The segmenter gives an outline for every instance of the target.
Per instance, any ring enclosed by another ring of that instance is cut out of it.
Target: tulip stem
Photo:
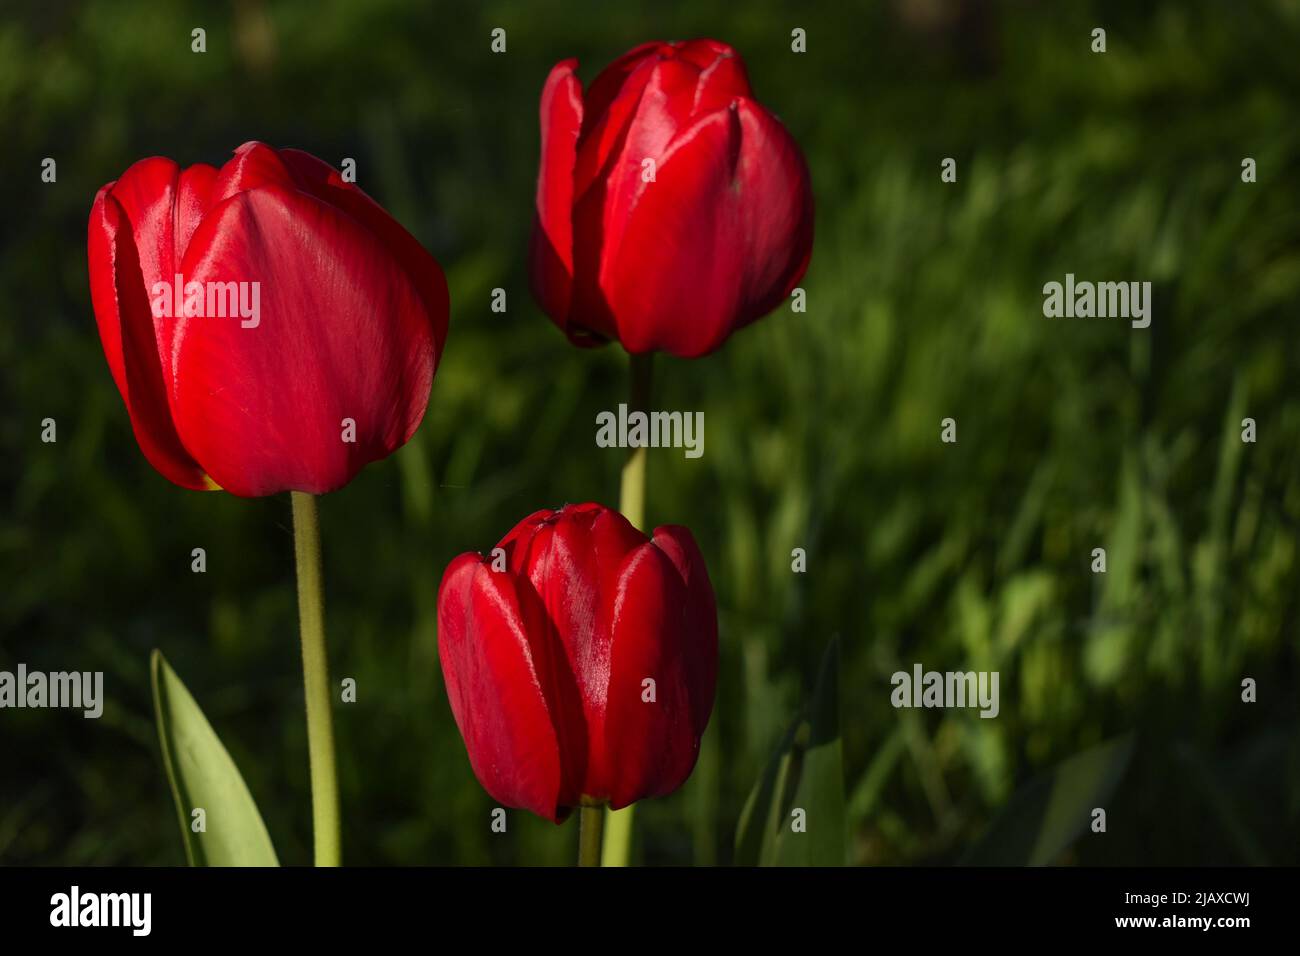
[[[603,805],[582,805],[579,814],[579,855],[578,866],[583,867],[597,867],[601,865],[602,840],[605,809]]]
[[[620,511],[629,522],[640,530],[645,531],[645,503],[647,448],[641,447],[631,449],[621,475]],[[618,811],[607,811],[607,835],[601,860],[603,867],[624,867],[628,865],[630,854],[634,804]],[[653,352],[643,354],[630,356],[630,384],[629,413],[635,411],[650,412],[653,375]]]
[[[644,446],[631,449],[622,471],[620,491],[620,511],[629,522],[644,532],[647,450]],[[652,389],[653,353],[630,356],[631,380],[628,413],[639,411],[648,413]]]
[[[323,620],[319,528],[316,501],[313,495],[291,491],[301,640],[302,648],[316,867],[335,867],[340,865],[340,820],[327,657]]]

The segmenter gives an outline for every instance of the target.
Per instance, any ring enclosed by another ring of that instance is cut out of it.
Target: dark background
[[[719,596],[722,654],[718,700],[698,768],[680,792],[640,807],[635,858],[645,863],[729,863],[742,803],[813,684],[823,651],[837,635],[850,863],[947,863],[959,859],[1033,775],[1109,737],[1137,730],[1137,750],[1108,807],[1108,833],[1081,839],[1060,859],[1085,863],[1300,863],[1297,637],[1300,407],[1295,305],[1300,288],[1297,176],[1300,4],[952,2],[798,3],[420,2],[193,2],[6,0],[0,25],[0,235],[0,669],[104,670],[108,705],[98,722],[59,710],[0,711],[0,864],[181,863],[184,858],[152,720],[147,655],[160,647],[199,700],[248,780],[283,863],[310,859],[309,803],[288,496],[250,501],[174,488],[139,453],[98,343],[87,287],[85,226],[94,191],[145,155],[219,164],[250,138],[358,163],[358,181],[443,263],[453,299],[451,331],[425,423],[408,447],[321,502],[332,677],[358,680],[359,703],[336,709],[348,863],[568,863],[576,832],[515,812],[506,836],[489,832],[491,801],[471,774],[436,664],[435,593],[445,563],[464,550],[486,550],[531,510],[589,499],[616,505],[620,453],[594,447],[595,414],[625,399],[625,354],[571,348],[528,297],[525,267],[536,168],[538,92],[553,62],[577,55],[584,84],[622,51],[647,39],[721,38],[743,53],[757,96],[783,120],[808,155],[818,210],[806,315],[782,308],[703,361],[658,360],[655,407],[706,412],[705,457],[651,452],[647,518],[693,528]],[[891,708],[889,674],[912,666],[1001,672],[1001,716]],[[1069,271],[1081,279],[1153,281],[1154,324],[1043,318],[1041,287]],[[940,444],[939,421],[957,418],[959,443]],[[791,548],[808,549],[808,573],[790,573]],[[488,33],[506,27],[509,52],[491,54]],[[1108,549],[1107,574],[1089,572],[1093,547]],[[489,311],[492,288],[508,290],[508,314]],[[190,550],[207,549],[208,573],[190,573]],[[945,156],[958,159],[958,184],[939,181]],[[1107,28],[1108,53],[1089,51],[1093,27]],[[207,29],[207,54],[189,51],[193,27]],[[1244,156],[1258,160],[1258,183],[1240,182]],[[1259,703],[1240,702],[1245,676],[1258,680]],[[58,160],[57,184],[39,181],[45,156]],[[1258,443],[1239,441],[1244,416],[1258,422]],[[57,419],[58,443],[39,441],[44,417]],[[793,27],[807,30],[808,53],[790,52]]]

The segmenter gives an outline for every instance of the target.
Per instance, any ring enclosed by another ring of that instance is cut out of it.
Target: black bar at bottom
[[[7,943],[34,936],[173,940],[212,942],[266,939],[266,934],[336,944],[409,934],[440,946],[463,936],[498,945],[515,936],[533,943],[544,937],[582,947],[594,940],[672,939],[676,945],[701,935],[759,939],[793,931],[825,944],[844,933],[879,939],[921,931],[927,943],[944,939],[1069,939],[1099,935],[1184,938],[1195,934],[1229,943],[1241,933],[1280,931],[1291,921],[1295,870],[1271,868],[1125,869],[1038,868],[1034,869],[642,869],[610,870],[482,868],[270,870],[156,868],[0,869],[0,925]]]

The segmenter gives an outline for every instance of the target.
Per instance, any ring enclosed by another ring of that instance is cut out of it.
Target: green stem
[[[647,448],[642,447],[632,449],[622,471],[619,509],[628,521],[640,530],[645,531],[645,501]],[[612,867],[627,866],[629,861],[634,810],[634,804],[616,812],[609,811],[607,818],[607,834],[602,857],[602,865]],[[629,411],[650,411],[653,373],[653,353],[630,356],[631,381],[630,386]]]
[[[579,857],[578,866],[583,867],[595,867],[601,865],[602,847],[602,832],[604,828],[604,807],[600,805],[584,806],[579,809]]]
[[[318,515],[314,495],[291,491],[294,530],[300,627],[302,648],[316,866],[340,866],[340,821],[338,788],[335,764],[331,702],[324,628]]]
[[[631,449],[622,471],[621,477],[619,509],[629,522],[640,530],[644,530],[647,450],[644,446]],[[649,412],[652,387],[652,366],[653,352],[642,355],[631,355],[630,360],[631,381],[628,412],[636,411]]]

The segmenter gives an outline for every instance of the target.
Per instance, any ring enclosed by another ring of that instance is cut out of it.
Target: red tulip
[[[98,192],[91,210],[88,247],[92,301],[103,347],[141,448],[155,468],[174,483],[194,490],[219,487],[245,497],[286,490],[322,493],[345,485],[366,464],[389,455],[410,438],[423,417],[446,333],[448,302],[446,282],[435,260],[385,211],[331,167],[306,153],[248,142],[220,170],[201,164],[182,170],[168,158],[145,158]]]
[[[798,146],[780,122],[753,98],[743,62],[731,46],[702,38],[684,43],[647,43],[630,51],[601,72],[584,96],[571,58],[553,67],[541,96],[541,155],[531,256],[532,290],[545,311],[576,344],[591,345],[617,338],[630,353],[664,350],[681,357],[697,357],[719,348],[731,333],[771,311],[790,293],[807,269],[812,243],[813,206],[808,170]]]
[[[677,789],[692,771],[713,704],[717,665],[717,613],[704,561],[689,530],[675,526],[659,527],[649,540],[618,513],[593,503],[537,512],[522,521],[498,544],[504,555],[462,554],[446,568],[438,598],[438,647],[451,707],[477,778],[496,801],[560,822],[577,805],[608,802],[614,809]]]

